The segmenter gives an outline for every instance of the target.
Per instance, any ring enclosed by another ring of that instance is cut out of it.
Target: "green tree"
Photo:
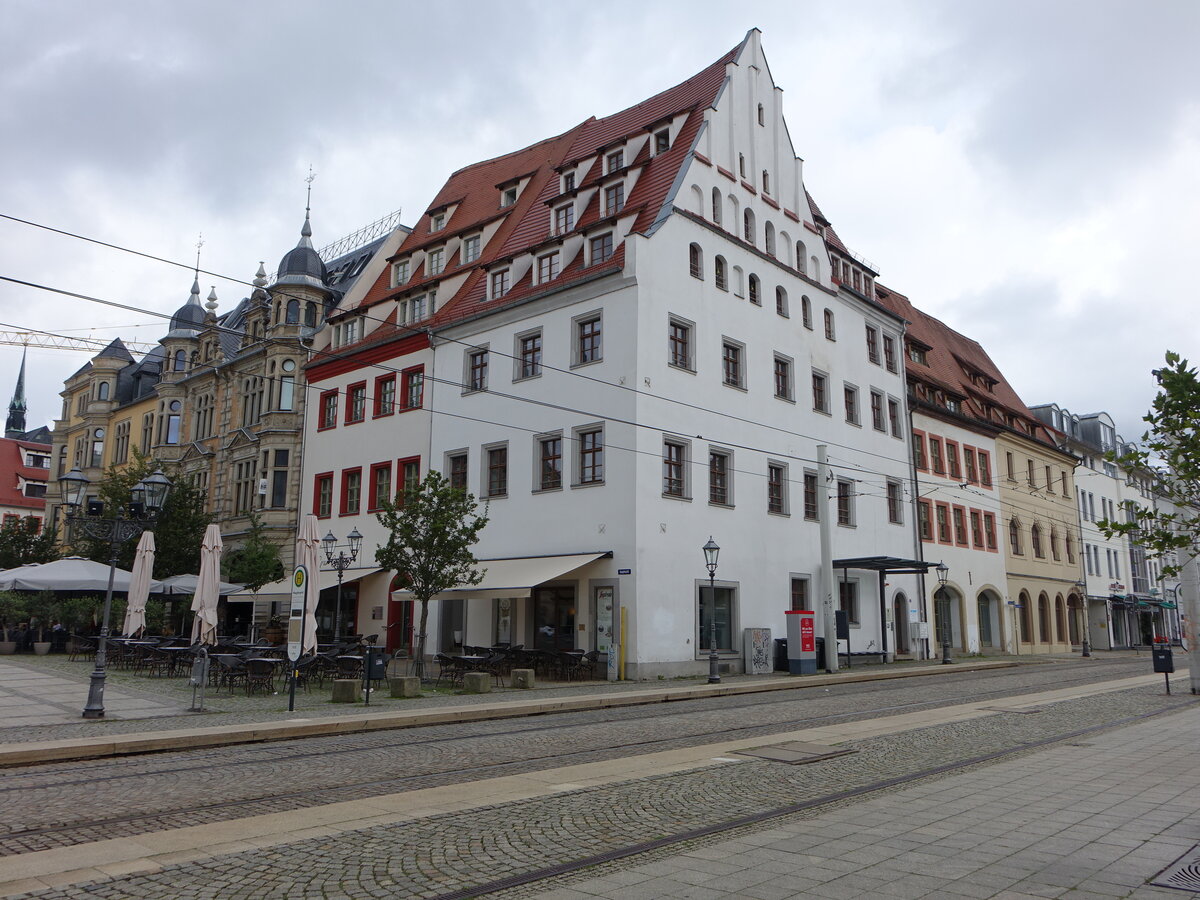
[[[7,569],[30,563],[44,563],[58,559],[57,534],[53,526],[42,528],[39,520],[31,516],[7,521],[0,528],[0,569]]]
[[[140,481],[157,471],[161,465],[172,486],[163,509],[154,526],[156,545],[154,576],[159,579],[197,571],[204,532],[212,517],[205,511],[206,495],[192,479],[181,475],[174,466],[163,465],[132,448],[133,461],[123,468],[110,467],[97,486],[97,496],[104,504],[106,515],[129,503],[131,489]],[[74,553],[99,562],[109,563],[109,542],[78,535],[73,544]],[[117,556],[118,567],[131,570],[138,541],[130,540],[119,546]]]
[[[223,556],[222,567],[225,580],[244,585],[255,594],[265,585],[284,578],[284,571],[280,556],[280,546],[264,537],[265,527],[256,512],[250,512],[251,527],[244,543]]]
[[[1143,419],[1150,426],[1143,436],[1141,445],[1124,454],[1110,453],[1106,456],[1133,474],[1151,478],[1155,492],[1170,502],[1158,507],[1132,505],[1126,508],[1133,514],[1128,522],[1104,520],[1097,523],[1106,536],[1127,535],[1160,559],[1162,575],[1172,578],[1200,552],[1200,374],[1177,353],[1167,352],[1165,368],[1154,371],[1160,386],[1151,409]]]
[[[430,470],[421,483],[398,493],[393,501],[385,502],[377,517],[389,535],[386,544],[377,547],[376,563],[383,568],[394,571],[420,605],[420,617],[413,673],[423,678],[429,600],[435,595],[460,586],[480,584],[485,570],[476,570],[477,560],[471,550],[488,521],[486,511],[478,513],[478,504],[474,496],[459,488],[454,488],[437,470]]]

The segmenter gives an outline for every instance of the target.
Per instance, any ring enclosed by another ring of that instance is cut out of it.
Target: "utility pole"
[[[1181,568],[1177,592],[1177,601],[1184,613],[1183,632],[1187,648],[1190,690],[1193,695],[1200,694],[1200,565],[1194,553]]]
[[[828,673],[838,671],[838,663],[836,621],[834,613],[834,584],[829,497],[829,469],[827,461],[827,446],[822,444],[817,446],[818,471],[817,475],[818,485],[817,492],[821,561],[822,609],[824,640],[824,667]]]

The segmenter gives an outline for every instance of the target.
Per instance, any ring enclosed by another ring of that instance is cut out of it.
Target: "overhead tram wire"
[[[688,439],[694,438],[727,447],[805,463],[817,464],[818,460],[783,451],[775,451],[741,443],[681,432],[676,429],[638,422],[623,418],[495,390],[487,389],[489,395],[545,408]],[[172,318],[170,314],[144,310],[121,303],[0,274],[0,281],[12,283],[69,297],[168,320]],[[262,337],[259,341],[338,361],[352,360],[354,355],[326,350],[314,350],[281,338]],[[806,440],[818,440],[811,436],[789,431],[705,408],[664,398],[658,398],[713,415],[767,428]],[[368,363],[360,367],[379,370],[389,374],[403,375],[403,369],[379,363]],[[459,388],[464,387],[462,382],[426,375],[426,380]],[[242,338],[243,333],[217,324],[213,329]],[[894,458],[862,451],[891,462],[898,462]],[[853,471],[849,467],[830,463],[831,468]],[[829,445],[855,449],[830,441],[823,441]],[[891,477],[887,472],[873,472],[883,478]]]
[[[722,412],[674,398],[670,398],[627,385],[616,384],[579,371],[543,364],[545,370],[586,380],[593,383],[747,424],[807,440],[813,440],[812,436],[779,426],[750,419],[732,413]],[[0,212],[0,218],[141,257],[191,271],[196,271],[233,283],[249,287],[256,287],[251,281],[197,268],[192,264],[171,260],[141,251],[23,219]],[[365,320],[393,326],[413,334],[429,334],[429,328],[415,325],[396,323],[358,311],[357,316]],[[824,444],[892,462],[896,461],[892,457],[825,439]],[[442,334],[438,336],[440,340],[471,349],[475,344]],[[272,295],[290,299],[309,299],[272,287]],[[488,351],[498,357],[516,361],[517,356],[490,347]],[[169,319],[167,314],[153,314]],[[15,280],[0,276],[0,280]],[[116,305],[109,301],[96,301]],[[814,462],[803,458],[801,461]]]

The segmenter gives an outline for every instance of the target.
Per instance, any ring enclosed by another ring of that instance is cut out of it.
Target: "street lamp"
[[[120,546],[153,525],[164,506],[172,484],[160,469],[131,488],[129,501],[106,518],[102,501],[86,499],[90,480],[76,467],[58,478],[68,529],[109,544],[110,567],[94,669],[91,675],[87,702],[82,712],[83,718],[96,719],[104,717],[103,693],[106,676],[106,648],[109,631],[114,579]],[[86,506],[86,514],[80,513]]]
[[[720,683],[719,662],[716,640],[716,626],[715,622],[716,614],[715,576],[720,548],[710,536],[709,541],[702,547],[710,580],[709,639],[709,670],[708,683],[713,684]]]
[[[950,653],[950,611],[948,595],[946,588],[949,570],[944,561],[939,563],[936,569],[938,581],[938,589],[942,605],[943,614],[942,619],[942,664],[952,664]]]
[[[322,541],[327,565],[337,572],[338,580],[337,600],[335,610],[333,639],[336,643],[340,638],[342,587],[343,574],[355,561],[361,548],[363,537],[356,528],[347,535],[347,545],[338,545],[337,539],[330,531]],[[348,548],[350,554],[346,553],[342,546]]]
[[[1081,658],[1091,658],[1089,638],[1089,616],[1087,590],[1087,584],[1081,579],[1076,582],[1075,586],[1079,594],[1082,611]]]

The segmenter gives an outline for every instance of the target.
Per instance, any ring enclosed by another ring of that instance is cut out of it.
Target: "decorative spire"
[[[257,288],[264,288],[268,283],[267,274],[265,270],[265,262],[261,260],[252,284]]]
[[[9,411],[5,429],[5,437],[18,439],[23,436],[26,430],[25,425],[25,415],[27,408],[25,393],[25,367],[27,348],[23,348],[22,359],[13,398],[9,406]]]
[[[188,304],[197,306],[200,306],[200,289],[198,281],[201,249],[204,244],[202,233],[198,235],[198,241],[196,245],[196,260],[194,274],[194,280],[191,289]]]
[[[301,239],[297,247],[313,248],[311,240],[312,231],[310,221],[311,193],[311,186],[316,176],[310,165],[308,177],[305,179],[307,183],[306,204],[306,211],[305,220],[301,230]]]
[[[218,300],[214,284],[211,288],[205,306],[208,311],[208,313],[214,316],[218,305]]]

